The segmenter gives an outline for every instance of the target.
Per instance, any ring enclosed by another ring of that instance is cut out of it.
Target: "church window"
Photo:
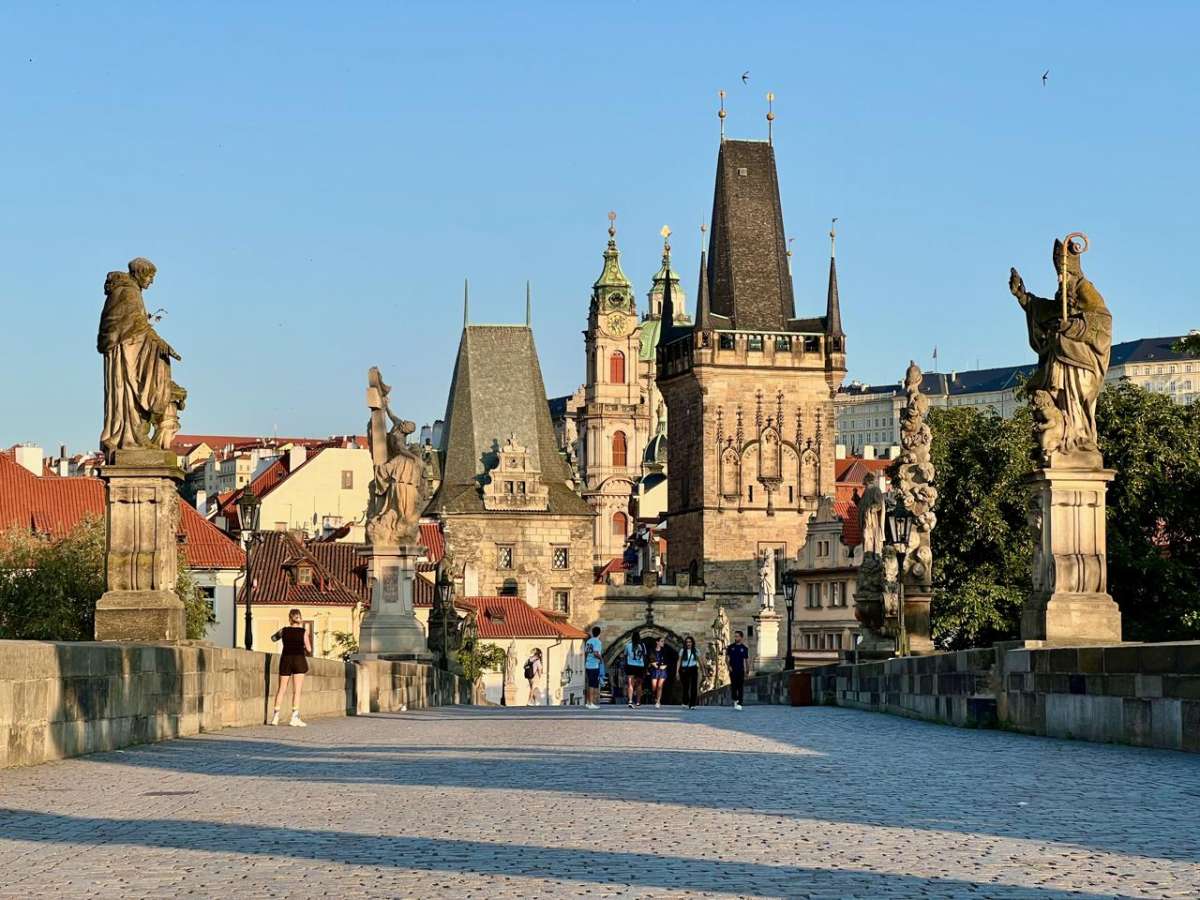
[[[612,467],[625,467],[627,464],[627,447],[625,434],[621,431],[617,431],[613,436],[612,441]]]
[[[553,594],[553,603],[554,611],[563,614],[569,614],[570,610],[570,592],[567,590],[555,590]]]
[[[610,357],[610,383],[625,384],[625,357],[622,351],[614,351]]]
[[[754,498],[754,489],[752,484],[748,488],[748,502],[753,502]]]
[[[497,545],[497,569],[512,569],[514,560],[514,547],[510,545]]]
[[[569,567],[569,552],[568,547],[558,546],[553,548],[552,567],[555,569],[564,570]]]
[[[627,533],[627,525],[628,519],[625,513],[621,512],[615,512],[612,518],[612,533],[613,537],[618,537],[623,539]]]

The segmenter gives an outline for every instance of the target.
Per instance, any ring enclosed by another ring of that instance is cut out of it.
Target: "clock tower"
[[[583,404],[575,415],[581,444],[580,460],[581,494],[595,512],[595,562],[601,564],[621,555],[633,525],[630,506],[634,485],[640,477],[643,451],[651,435],[651,405],[640,367],[641,331],[633,286],[622,270],[616,241],[615,213],[610,213],[609,241],[603,255],[603,269],[592,290],[585,341],[586,369]]]

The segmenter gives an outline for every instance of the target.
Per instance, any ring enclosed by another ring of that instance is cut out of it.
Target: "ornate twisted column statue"
[[[177,536],[180,512],[177,486],[184,478],[171,444],[179,429],[178,411],[183,408],[187,392],[171,379],[171,360],[181,358],[153,329],[142,296],[152,283],[157,270],[151,261],[140,257],[129,262],[127,272],[109,272],[104,285],[105,301],[98,328],[97,349],[104,357],[104,415],[100,443],[106,462],[100,472],[106,488],[106,591],[96,605],[95,639],[151,642],[183,640],[186,636],[183,604],[175,593],[177,574]]]
[[[1086,235],[1076,233],[1054,242],[1053,261],[1060,284],[1053,300],[1029,294],[1018,271],[1011,269],[1009,287],[1025,313],[1030,346],[1038,355],[1038,368],[1027,384],[1034,421],[1035,461],[1040,465],[1027,479],[1030,490],[1029,521],[1037,541],[1032,573],[1033,591],[1022,611],[1022,639],[1060,643],[1121,641],[1120,609],[1107,592],[1105,493],[1115,473],[1104,468],[1097,437],[1096,405],[1109,365],[1112,337],[1112,317],[1100,293],[1081,271],[1081,256],[1088,248]]]
[[[391,410],[388,398],[391,389],[383,382],[378,368],[372,367],[368,373],[367,404],[371,412],[368,424],[368,440],[373,466],[373,478],[370,484],[366,530],[369,547],[367,551],[371,605],[361,624],[359,645],[361,657],[427,661],[431,659],[426,637],[415,617],[413,603],[416,564],[424,553],[419,541],[419,516],[423,498],[423,460],[417,448],[408,446],[407,437],[416,428],[412,422],[398,418]]]

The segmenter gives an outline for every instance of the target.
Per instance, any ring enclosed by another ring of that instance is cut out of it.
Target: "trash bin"
[[[812,679],[810,674],[799,671],[792,671],[788,685],[788,693],[791,706],[807,706],[813,704],[812,695]]]

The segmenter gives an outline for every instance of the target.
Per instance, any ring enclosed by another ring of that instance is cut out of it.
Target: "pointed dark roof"
[[[845,336],[841,320],[835,256],[831,253],[827,298],[827,305],[825,319],[825,332],[832,336]]]
[[[709,330],[714,327],[711,312],[711,304],[707,268],[707,254],[702,249],[700,262],[699,283],[697,291],[697,301],[696,328],[703,330]]]
[[[708,273],[711,313],[731,320],[731,327],[743,330],[788,331],[795,315],[792,285],[787,265],[786,244],[773,146],[765,142],[726,140],[721,143],[718,161],[708,259]]]
[[[523,325],[469,325],[463,330],[447,404],[441,447],[443,474],[441,484],[427,507],[427,512],[483,512],[481,489],[486,475],[497,462],[497,450],[511,434],[529,450],[532,462],[540,468],[542,481],[549,487],[549,513],[591,515],[590,507],[566,484],[572,477],[559,451],[531,329]]]

